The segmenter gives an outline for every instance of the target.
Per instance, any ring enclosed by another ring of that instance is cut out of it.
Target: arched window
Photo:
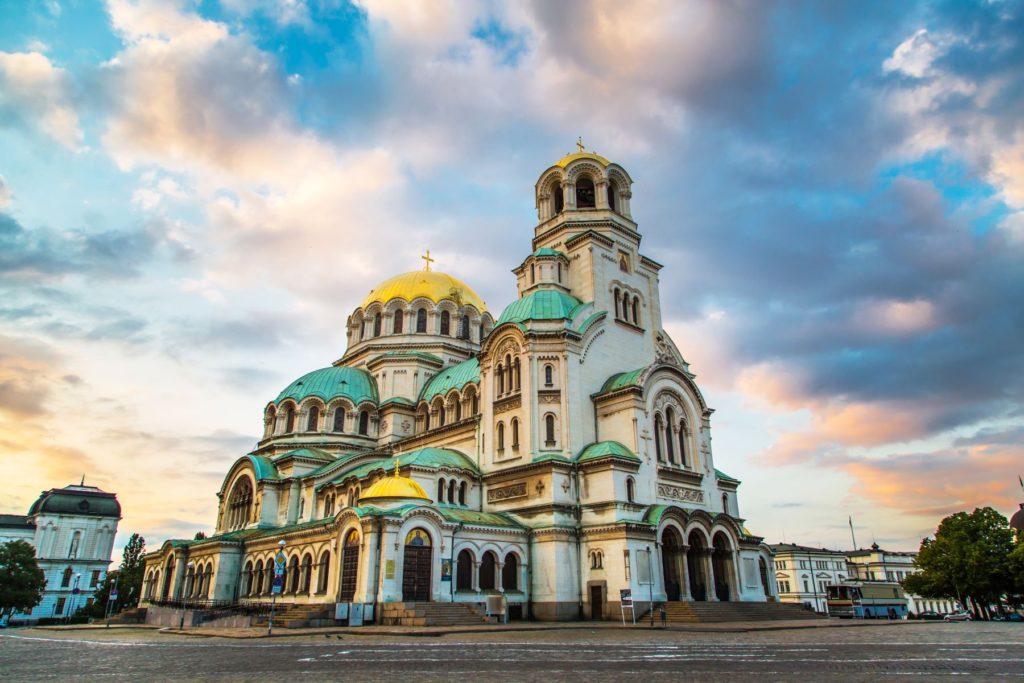
[[[319,427],[319,408],[316,406],[311,406],[308,411],[308,415],[306,429],[308,431],[317,431]]]
[[[446,411],[444,405],[439,398],[434,404],[433,410],[437,412],[438,416],[438,426],[440,427],[446,425]]]
[[[504,425],[501,421],[497,425],[497,450],[500,452],[504,450],[504,444],[505,438],[504,429]]]
[[[666,411],[665,438],[669,464],[676,464],[674,442],[672,432],[672,426],[674,422],[674,414],[672,408],[667,408]]]
[[[448,503],[453,504],[456,502],[457,490],[457,484],[456,480],[452,479],[449,483],[448,488],[448,498],[447,496]]]
[[[654,435],[655,441],[656,457],[659,462],[663,462],[664,458],[662,450],[662,421],[660,415],[656,414],[654,424]]]
[[[637,325],[640,324],[638,311],[639,309],[639,297],[634,297],[632,300],[632,322]]]
[[[437,494],[436,503],[443,503],[446,490],[446,486],[445,481],[442,477],[438,481]]]
[[[364,410],[365,411],[361,411],[359,419],[359,435],[368,435],[369,412]]]
[[[635,481],[633,477],[628,477],[626,482],[626,486],[627,502],[631,503],[635,503]]]
[[[609,210],[616,211],[615,198],[615,191],[612,184],[608,182],[607,187],[607,202]]]
[[[499,364],[496,369],[497,385],[497,392],[500,397],[504,392],[504,370],[503,365]]]
[[[330,564],[330,552],[325,550],[322,554],[318,563],[317,584],[317,592],[322,594],[327,592]]]
[[[382,328],[382,317],[379,312],[374,315],[373,330],[373,336],[378,338],[381,334]]]
[[[724,493],[722,495],[722,506],[724,514],[729,514],[729,503],[728,494]]]
[[[502,586],[505,591],[514,591],[518,590],[518,580],[519,576],[518,559],[516,555],[512,553],[508,553],[505,558],[504,564],[502,570]]]
[[[553,446],[556,444],[555,433],[555,419],[554,415],[548,414],[545,418],[545,446]]]
[[[450,323],[451,317],[449,311],[442,311],[440,319],[440,334],[446,336],[450,336]]]
[[[496,559],[494,553],[489,551],[484,553],[480,566],[479,573],[479,586],[480,590],[494,590],[496,587],[495,581],[496,577]]]
[[[73,573],[72,567],[68,566],[64,571],[62,575],[61,587],[69,587]]]
[[[399,334],[403,332],[404,312],[400,310],[396,310],[393,314],[393,334]]]
[[[595,190],[593,181],[589,178],[583,177],[576,180],[576,204],[577,208],[595,208]]]
[[[310,591],[312,579],[313,560],[311,555],[307,553],[302,560],[302,567],[301,588],[302,592],[308,594]]]
[[[76,530],[73,535],[70,546],[69,550],[68,557],[72,559],[77,558],[80,543],[81,539],[81,531]]]
[[[518,391],[521,387],[520,361],[518,357],[513,361],[512,365],[514,381],[514,390]]]
[[[467,488],[467,481],[462,481],[459,488],[459,505],[466,506]]]
[[[470,337],[470,325],[469,316],[464,315],[460,318],[459,329],[459,333],[458,337],[461,339],[468,340]]]
[[[531,264],[530,269],[530,273],[531,285],[535,283],[536,279],[536,265],[532,263]]]
[[[478,396],[474,393],[472,397],[472,414],[476,416],[479,412],[479,400]]]
[[[456,590],[472,590],[473,557],[469,550],[464,549],[459,552],[457,559],[456,576]]]
[[[622,298],[620,290],[617,288],[614,289],[615,312],[615,316],[618,320],[622,317],[621,312],[621,306]]]
[[[416,333],[425,333],[427,330],[427,312],[425,308],[421,308],[417,310],[416,327]]]
[[[242,476],[235,483],[229,496],[225,518],[226,522],[225,526],[230,530],[242,528],[248,524],[250,516],[253,497],[253,487],[249,476]]]
[[[285,433],[290,433],[294,432],[295,426],[295,412],[294,407],[289,405],[285,410]]]
[[[544,369],[544,380],[545,386],[549,387],[553,386],[553,367],[550,365],[546,365]]]
[[[335,408],[333,420],[333,431],[339,433],[344,432],[345,422],[345,410],[344,406],[340,405]]]
[[[562,280],[562,266],[561,262],[557,262],[557,280],[560,284]]]
[[[561,214],[564,208],[564,192],[561,184],[557,184],[553,189],[554,209],[555,214]]]
[[[253,571],[253,577],[255,581],[255,588],[253,592],[254,595],[259,595],[263,592],[264,582],[264,571],[263,560],[258,560]]]
[[[511,435],[511,445],[513,449],[518,449],[519,445],[519,422],[518,418],[514,418],[510,421]]]
[[[300,583],[299,559],[297,555],[293,555],[290,561],[287,570],[288,592],[295,594],[298,591]]]
[[[685,467],[689,466],[686,444],[687,433],[687,429],[685,421],[681,421],[679,424],[679,433],[678,437],[679,443],[679,447],[680,463]]]
[[[456,422],[462,420],[462,402],[460,398],[456,396],[454,403],[454,418]]]
[[[590,554],[590,566],[591,570],[598,570],[603,569],[603,552],[600,550],[593,550]]]

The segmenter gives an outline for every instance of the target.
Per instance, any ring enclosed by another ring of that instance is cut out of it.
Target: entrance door
[[[407,536],[404,551],[402,593],[404,602],[429,601],[431,597],[432,567],[432,549],[430,545],[430,537],[421,529],[414,529]]]
[[[601,585],[590,585],[590,595],[591,615],[593,620],[603,620],[603,593]]]
[[[339,597],[341,602],[352,602],[356,591],[360,548],[358,533],[354,530],[350,530],[347,536],[343,547],[342,566]]]

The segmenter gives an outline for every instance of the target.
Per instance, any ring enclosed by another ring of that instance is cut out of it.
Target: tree
[[[1010,590],[1010,576],[1008,558],[1013,547],[1012,534],[1006,518],[990,507],[975,509],[972,513],[960,512],[943,519],[938,528],[934,539],[927,538],[922,541],[916,562],[921,571],[906,578],[903,585],[907,590],[928,597],[955,597],[964,602],[969,599],[979,613],[986,604],[998,601],[1002,595]]]
[[[203,540],[207,538],[207,534],[203,531],[199,531],[195,533],[193,541],[194,540]]]
[[[1024,534],[1010,554],[1008,560],[1009,570],[1013,584],[1013,590],[1010,598],[1012,603],[1020,605],[1024,602]]]
[[[143,556],[145,552],[145,539],[137,533],[133,533],[124,549],[122,561],[118,571],[119,576],[118,591],[118,603],[122,609],[136,606],[141,596],[142,585],[144,577],[145,562]]]
[[[106,616],[111,591],[118,576],[118,570],[112,570],[106,574],[97,586],[92,596],[92,602],[83,606],[76,610],[75,617],[90,617],[99,619]]]
[[[18,611],[25,612],[40,603],[46,583],[44,572],[39,568],[32,545],[22,540],[14,540],[0,545],[0,619]]]

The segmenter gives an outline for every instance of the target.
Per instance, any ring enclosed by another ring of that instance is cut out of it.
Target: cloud
[[[12,194],[10,188],[6,183],[2,175],[0,177],[0,210],[6,209],[11,204]]]
[[[67,72],[53,65],[46,56],[38,52],[16,53],[0,52],[0,124],[15,125],[22,127],[36,127],[66,147],[78,151],[82,146],[84,137],[73,101],[72,84]]]

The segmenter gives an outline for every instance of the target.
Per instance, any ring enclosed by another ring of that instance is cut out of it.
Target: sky
[[[165,539],[212,531],[221,478],[261,435],[263,407],[291,380],[342,356],[346,318],[376,282],[421,266],[420,253],[429,248],[438,268],[470,283],[496,314],[516,296],[512,269],[528,253],[536,216],[532,184],[578,140],[625,167],[635,181],[631,206],[647,255],[661,263],[662,317],[712,406],[715,465],[740,480],[740,513],[765,540],[849,548],[851,517],[859,544],[914,550],[944,515],[989,505],[1009,515],[1024,497],[1017,479],[1024,465],[1024,8],[1022,2],[698,2],[689,0],[522,2],[333,0],[0,0],[0,407],[1,512],[23,512],[41,491],[81,480],[117,493],[124,509],[117,547],[139,531],[153,548]]]

